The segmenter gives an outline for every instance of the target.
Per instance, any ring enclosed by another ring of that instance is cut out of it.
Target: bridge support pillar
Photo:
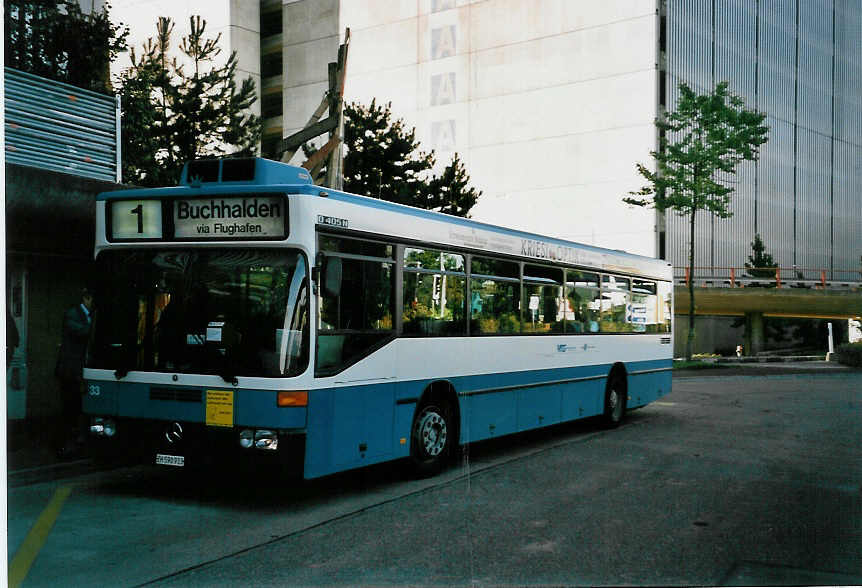
[[[765,341],[764,328],[764,320],[762,312],[747,312],[745,315],[746,323],[746,327],[745,355],[752,356],[763,350]]]

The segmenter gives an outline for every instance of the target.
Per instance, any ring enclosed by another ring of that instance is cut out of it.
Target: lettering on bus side
[[[554,245],[538,240],[522,239],[521,246],[521,255],[538,259],[545,259],[553,261],[573,263],[579,260],[578,252],[573,248],[561,245]]]
[[[319,225],[323,225],[335,227],[340,228],[348,228],[349,224],[348,219],[334,217],[321,215],[317,215],[317,222]]]

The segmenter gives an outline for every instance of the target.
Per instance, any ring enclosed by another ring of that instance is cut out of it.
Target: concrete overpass
[[[819,270],[806,273],[814,275],[814,279],[805,279],[806,274],[799,270],[795,272],[795,278],[782,280],[778,269],[774,278],[737,278],[735,268],[722,268],[729,271],[719,273],[714,271],[706,275],[698,274],[695,267],[695,314],[715,316],[744,316],[746,320],[746,335],[745,348],[747,354],[755,354],[764,348],[764,330],[763,317],[811,318],[822,319],[860,319],[862,315],[862,282],[847,280],[835,281],[826,279],[826,272]],[[677,268],[684,275],[677,278],[674,290],[676,321],[685,320],[690,308],[690,299],[685,268]],[[843,277],[851,278],[849,270]],[[738,268],[741,276],[745,268]]]

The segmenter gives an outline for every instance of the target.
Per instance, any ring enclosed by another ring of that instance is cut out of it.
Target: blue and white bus
[[[109,192],[98,196],[95,254],[102,282],[97,285],[97,312],[85,371],[84,408],[98,442],[143,448],[149,462],[179,467],[236,457],[259,457],[297,466],[309,478],[405,457],[423,474],[435,473],[459,445],[587,417],[603,416],[611,426],[618,424],[628,409],[638,408],[670,392],[672,359],[672,267],[665,261],[555,239],[315,186],[304,169],[257,158],[192,161],[185,166],[179,186]]]

